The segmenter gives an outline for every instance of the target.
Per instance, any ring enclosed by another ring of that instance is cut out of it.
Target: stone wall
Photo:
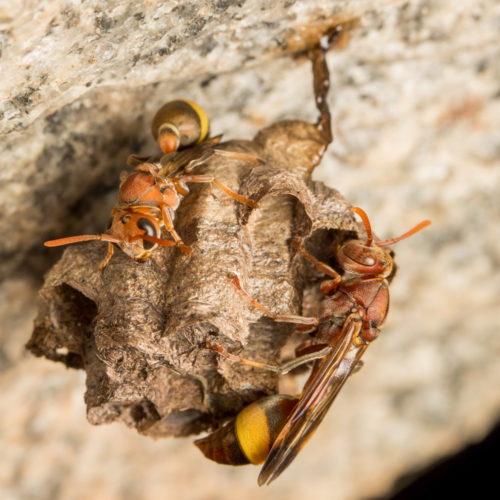
[[[142,499],[168,495],[177,499],[243,498],[282,498],[353,499],[384,494],[397,478],[482,437],[496,422],[500,409],[497,382],[500,378],[499,306],[500,254],[498,242],[500,169],[500,93],[499,4],[493,0],[464,2],[440,1],[281,1],[268,8],[265,1],[71,2],[26,0],[14,8],[9,1],[0,4],[2,167],[0,171],[0,268],[4,278],[0,292],[1,350],[0,493],[3,498]],[[294,57],[317,33],[338,21],[359,18],[360,24],[343,46],[328,55],[332,85],[329,101],[333,113],[335,141],[313,176],[340,191],[349,201],[366,209],[380,238],[398,235],[422,219],[431,218],[434,225],[398,246],[398,274],[391,288],[391,313],[380,338],[366,353],[364,369],[352,378],[317,433],[290,468],[270,489],[256,490],[257,468],[225,468],[206,461],[188,439],[152,441],[120,425],[93,427],[86,421],[83,397],[85,386],[82,373],[30,355],[23,347],[30,336],[38,287],[59,252],[42,248],[43,240],[64,235],[103,231],[115,200],[119,176],[129,152],[147,152],[152,146],[148,125],[158,105],[171,98],[186,97],[201,103],[212,120],[212,130],[229,138],[250,138],[263,126],[283,118],[315,119],[310,67],[305,57]]]

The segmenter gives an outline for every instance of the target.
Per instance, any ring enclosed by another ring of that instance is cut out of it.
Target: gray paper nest
[[[176,248],[158,248],[144,264],[136,263],[118,250],[102,273],[96,267],[106,252],[106,245],[96,242],[69,246],[47,276],[40,294],[40,309],[28,347],[33,353],[87,371],[86,403],[88,420],[95,425],[120,420],[144,434],[157,437],[189,435],[216,426],[256,398],[278,392],[278,374],[228,361],[205,347],[206,341],[215,339],[227,349],[259,361],[279,363],[283,347],[294,331],[293,325],[276,323],[252,306],[232,284],[229,273],[237,273],[245,290],[276,313],[314,314],[320,299],[317,284],[323,276],[290,247],[290,238],[298,238],[317,257],[330,263],[337,243],[358,234],[360,230],[345,199],[335,190],[309,180],[311,172],[319,162],[326,146],[316,126],[302,121],[283,121],[262,130],[253,141],[233,141],[223,144],[226,150],[248,152],[263,159],[262,166],[215,156],[195,172],[213,175],[221,182],[259,203],[253,210],[236,202],[214,186],[194,185],[176,213],[175,226],[186,244],[194,248],[191,256],[184,255]]]

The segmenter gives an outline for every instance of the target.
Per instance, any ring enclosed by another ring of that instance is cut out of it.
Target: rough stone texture
[[[500,168],[499,32],[500,10],[497,2],[474,0],[466,3],[446,1],[376,2],[284,2],[264,11],[264,3],[248,0],[244,3],[208,2],[190,10],[185,3],[136,3],[127,22],[107,22],[125,14],[131,3],[103,7],[101,3],[23,2],[16,12],[9,1],[2,3],[2,98],[4,129],[0,191],[2,246],[1,336],[0,495],[4,498],[149,498],[167,494],[178,499],[240,497],[282,498],[355,499],[383,493],[400,476],[483,436],[498,418],[500,406],[496,381],[500,379],[498,306],[500,254],[498,245]],[[431,218],[434,226],[398,246],[399,273],[391,288],[392,308],[381,338],[366,352],[364,369],[351,380],[318,432],[286,473],[267,490],[256,490],[256,468],[225,468],[205,461],[188,439],[152,441],[118,425],[95,427],[87,424],[82,397],[84,382],[81,373],[32,356],[22,348],[31,333],[37,289],[54,253],[39,247],[47,237],[103,230],[115,199],[118,175],[129,152],[151,149],[148,125],[157,105],[172,97],[189,97],[201,103],[213,119],[212,130],[229,138],[249,138],[262,126],[287,116],[310,119],[314,116],[309,65],[286,54],[294,33],[312,32],[333,14],[361,15],[362,25],[343,49],[329,54],[333,87],[330,99],[335,125],[335,142],[315,174],[368,212],[380,237],[398,235],[422,218]],[[138,49],[131,50],[123,31],[141,11],[144,17],[138,27],[129,27]],[[208,19],[194,39],[185,26],[200,18]],[[151,52],[135,70],[132,56]],[[64,49],[78,42],[84,56]],[[79,25],[70,14],[63,18],[65,8],[78,13]],[[197,47],[209,45],[214,47],[204,55]],[[174,33],[179,41],[166,41]]]
[[[0,208],[3,214],[0,231],[9,233],[10,239],[0,242],[0,276],[22,261],[28,251],[50,235],[57,235],[72,227],[85,227],[82,217],[89,216],[89,192],[102,194],[116,189],[116,180],[130,151],[151,150],[149,129],[152,115],[168,99],[187,96],[202,103],[210,117],[224,116],[229,111],[239,116],[250,96],[271,92],[272,84],[268,82],[266,91],[258,71],[247,82],[242,69],[304,50],[318,33],[346,17],[354,17],[364,2],[345,13],[345,3],[318,5],[284,1],[269,9],[263,0],[248,2],[213,1],[195,2],[105,2],[94,0],[85,4],[61,2],[24,2],[25,9],[14,13],[7,2],[2,16],[6,21],[6,28],[2,33],[1,132],[9,135],[2,154]],[[103,219],[87,221],[92,227],[103,227],[110,207],[108,203],[99,213]],[[241,87],[235,86],[236,78],[242,78]],[[224,110],[216,103],[224,98]]]

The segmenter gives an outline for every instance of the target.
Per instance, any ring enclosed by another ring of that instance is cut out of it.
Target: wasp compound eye
[[[155,226],[149,219],[145,218],[139,218],[137,222],[138,228],[144,230],[145,234],[149,236],[158,237]],[[152,248],[155,244],[155,243],[143,240],[143,245],[144,249],[148,250]]]

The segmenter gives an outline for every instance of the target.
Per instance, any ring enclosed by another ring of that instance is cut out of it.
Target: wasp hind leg
[[[252,200],[248,198],[244,197],[233,191],[221,183],[214,177],[210,175],[183,175],[175,178],[175,182],[180,183],[212,183],[214,184],[228,195],[239,202],[247,205],[252,208],[256,208],[256,203]]]
[[[327,355],[332,351],[332,347],[324,344],[313,346],[318,349],[308,349],[310,351],[289,361],[276,365],[269,364],[248,359],[228,352],[221,344],[209,340],[204,347],[217,353],[230,361],[245,365],[278,373],[283,375],[302,365],[323,357]]]

